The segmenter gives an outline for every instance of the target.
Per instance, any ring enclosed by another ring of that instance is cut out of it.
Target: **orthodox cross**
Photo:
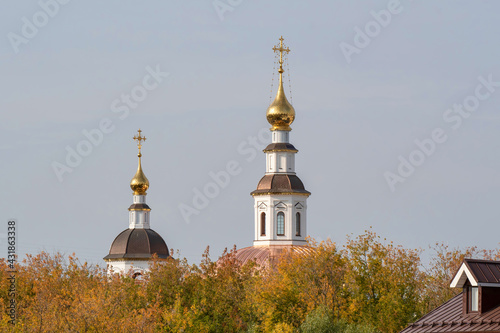
[[[280,66],[279,73],[283,73],[284,71],[282,66],[283,62],[283,52],[289,53],[290,51],[290,49],[288,47],[284,48],[283,42],[284,38],[282,36],[278,39],[280,40],[279,48],[278,45],[274,46],[273,49],[274,52],[279,52],[280,54],[280,61],[279,59]]]
[[[142,156],[141,151],[142,145],[142,141],[146,141],[146,137],[142,136],[141,135],[142,132],[140,128],[138,131],[138,135],[133,137],[133,138],[135,142],[136,140],[139,151],[138,156],[140,157]]]

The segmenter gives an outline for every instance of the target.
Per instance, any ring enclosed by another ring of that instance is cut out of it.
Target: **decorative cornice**
[[[251,195],[254,196],[273,195],[298,195],[307,196],[307,197],[311,195],[311,193],[295,192],[275,192],[253,193],[252,191]]]
[[[266,150],[266,149],[262,151],[266,153],[271,152],[289,152],[296,153],[299,151],[295,149],[296,150],[290,149],[274,149]]]

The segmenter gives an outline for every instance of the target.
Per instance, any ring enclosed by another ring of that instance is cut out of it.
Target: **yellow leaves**
[[[402,247],[375,234],[371,229],[361,235],[349,237],[342,248],[330,240],[318,242],[308,238],[309,249],[302,251],[285,251],[272,267],[258,267],[253,261],[241,266],[234,256],[235,249],[225,251],[218,261],[212,261],[207,249],[199,266],[190,264],[184,259],[161,260],[155,257],[142,283],[120,275],[108,277],[103,268],[79,262],[75,255],[64,257],[59,254],[50,255],[44,252],[28,256],[18,268],[18,324],[15,330],[26,332],[188,332],[291,332],[316,325],[343,327],[353,324],[361,332],[374,332],[374,327],[385,333],[398,332],[409,322],[451,297],[454,292],[447,284],[465,256],[499,257],[500,251],[483,251],[473,248],[451,250],[447,246],[439,245],[434,248],[436,255],[430,266],[425,268],[420,264],[421,251]],[[0,331],[10,330],[5,314],[6,294],[6,265],[4,259],[0,262]],[[369,326],[358,327],[358,323]]]
[[[396,245],[392,242],[388,243],[371,231],[368,231],[354,239],[348,238],[347,244],[345,248],[347,261],[346,283],[349,287],[351,304],[346,314],[349,319],[356,321],[367,321],[383,332],[396,332],[402,329],[413,316],[419,300],[418,290],[423,288],[423,280],[419,270],[420,261],[419,257],[420,251],[404,249],[402,246]]]
[[[278,333],[291,333],[295,332],[295,331],[294,327],[289,324],[285,323],[280,323],[273,327],[272,333],[273,332]],[[269,332],[271,331],[267,331],[265,332]]]

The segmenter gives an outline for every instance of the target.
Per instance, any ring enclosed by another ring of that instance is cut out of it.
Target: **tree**
[[[391,243],[382,243],[379,236],[368,230],[363,234],[354,239],[348,238],[346,249],[346,255],[348,264],[346,292],[350,294],[350,304],[346,314],[348,320],[354,322],[365,322],[377,328],[383,332],[397,332],[405,327],[409,323],[422,315],[422,310],[419,306],[421,299],[420,291],[425,285],[425,277],[420,270],[420,251],[416,250],[405,249],[401,246],[396,246]]]

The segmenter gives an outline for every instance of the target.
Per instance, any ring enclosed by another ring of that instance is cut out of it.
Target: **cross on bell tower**
[[[280,68],[278,72],[280,73],[280,76],[284,71],[282,66],[283,62],[283,52],[286,52],[287,54],[291,51],[290,50],[288,47],[284,48],[284,46],[283,42],[284,38],[282,36],[278,39],[280,40],[279,47],[277,46],[279,45],[274,46],[273,49],[274,52],[279,52],[280,56],[279,65],[280,63]]]
[[[138,135],[134,136],[133,138],[137,143],[137,144],[139,151],[138,156],[140,157],[142,156],[141,151],[142,145],[142,141],[146,141],[146,137],[142,136],[141,135],[142,131],[140,128],[138,131]]]

